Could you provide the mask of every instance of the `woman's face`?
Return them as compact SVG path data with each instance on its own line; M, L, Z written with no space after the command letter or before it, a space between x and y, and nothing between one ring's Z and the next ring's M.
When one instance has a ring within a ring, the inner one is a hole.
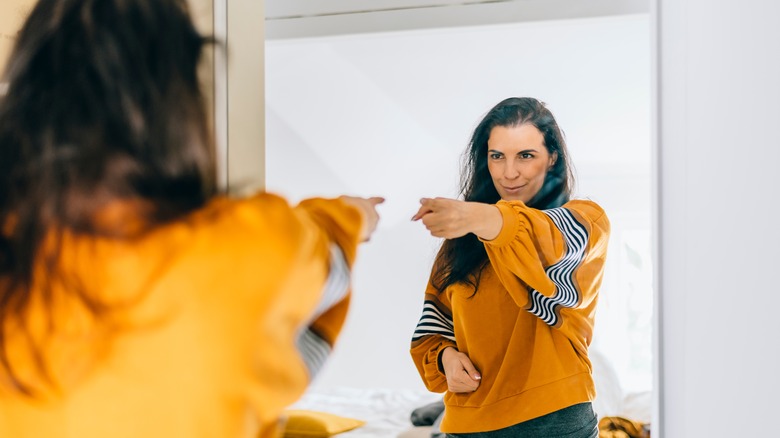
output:
M487 159L489 172L501 199L508 201L521 201L526 203L534 197L543 185L547 171L551 168L557 158L557 153L550 154L544 144L543 134L534 126L529 123L517 126L496 126L491 130L488 141L488 155Z

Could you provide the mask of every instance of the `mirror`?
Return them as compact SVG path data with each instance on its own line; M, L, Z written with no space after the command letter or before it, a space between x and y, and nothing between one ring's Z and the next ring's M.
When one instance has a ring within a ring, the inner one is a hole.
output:
M650 15L645 12L549 17L540 20L508 22L502 15L490 23L477 13L472 25L393 29L376 32L343 33L310 17L312 34L290 28L289 17L276 28L272 14L266 20L266 188L295 200L310 196L331 196L343 193L386 196L379 232L363 247L355 271L352 310L335 352L313 388L324 390L342 387L424 389L408 353L410 338L420 315L424 288L440 241L427 235L421 224L409 222L421 197L457 197L459 162L473 128L489 108L507 96L532 96L546 102L564 130L576 173L575 197L591 198L605 208L613 226L607 266L599 304L592 351L600 356L599 371L618 377L600 391L603 403L633 402L642 406L641 420L650 422L652 378L652 320L653 304L651 238L651 73Z
M409 341L420 314L423 290L440 240L430 237L420 224L408 221L422 196L457 196L459 161L471 131L486 110L506 96L534 96L548 103L566 135L577 177L576 196L591 198L605 207L611 219L613 230L593 345L617 377L619 395L645 394L652 389L652 302L650 118L651 95L649 14L639 8L546 10L525 15L483 12L525 2L497 2L493 5L458 6L455 1L440 1L437 7L415 9L414 2L396 2L397 9L353 12L343 2L317 6L316 16L298 15L266 4L269 18L265 55L266 188L295 200L310 196L331 196L343 193L386 196L380 228L373 241L363 246L355 271L352 310L332 358L312 388L388 388L421 391L423 386L408 355ZM16 30L33 0L5 1L0 16L0 63L7 58ZM191 0L198 24L207 33L215 28L215 0ZM208 99L214 100L216 80L206 73ZM256 111L232 111L244 118ZM448 13L458 8L468 9L467 13ZM295 23L306 30L292 30Z

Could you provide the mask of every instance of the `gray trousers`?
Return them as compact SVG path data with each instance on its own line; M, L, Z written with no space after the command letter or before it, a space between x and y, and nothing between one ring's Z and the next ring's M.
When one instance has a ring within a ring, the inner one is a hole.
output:
M592 408L592 404L588 402L579 404L556 411L549 414L502 429L487 432L456 434L447 434L446 436L452 438L598 438L598 419Z

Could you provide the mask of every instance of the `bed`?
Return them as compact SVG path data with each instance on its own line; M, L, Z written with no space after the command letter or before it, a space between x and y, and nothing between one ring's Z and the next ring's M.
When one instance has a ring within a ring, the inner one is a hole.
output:
M314 388L307 391L301 399L291 407L292 409L325 412L340 416L362 420L365 424L355 429L338 434L338 438L394 438L413 428L410 418L411 412L416 408L441 399L441 394L405 389L373 388L368 389L344 387L326 389L320 388Z
M327 388L315 388L306 392L302 398L291 407L293 409L328 413L347 418L361 420L364 424L351 430L338 434L338 438L431 438L431 428L424 426L414 426L410 419L412 411L441 399L442 395L420 390L381 388L353 388L349 387ZM607 417L622 417L645 424L651 423L652 395L650 391L634 392L628 393L623 391L612 368L599 352L591 352L594 379L596 383L597 396L593 403L594 409L600 418Z

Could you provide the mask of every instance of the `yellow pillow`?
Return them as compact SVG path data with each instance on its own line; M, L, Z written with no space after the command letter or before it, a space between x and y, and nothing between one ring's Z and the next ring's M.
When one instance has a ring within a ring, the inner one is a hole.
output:
M286 410L283 415L287 418L284 428L283 438L326 438L336 434L348 431L364 425L366 422L356 419L343 417L328 413L305 410Z

